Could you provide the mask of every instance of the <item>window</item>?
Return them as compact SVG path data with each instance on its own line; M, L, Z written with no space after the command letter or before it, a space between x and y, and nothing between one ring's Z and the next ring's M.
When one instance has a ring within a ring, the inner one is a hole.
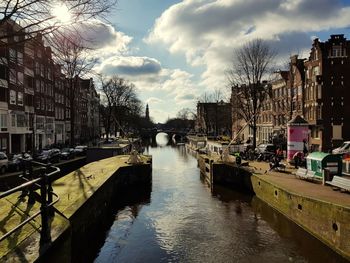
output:
M36 79L36 87L35 91L38 92L40 92L40 80Z
M23 65L23 53L19 52L17 52L17 62L19 65Z
M1 146L1 150L5 152L7 149L7 138L1 138L0 143L1 143L0 148Z
M44 66L45 65L41 64L40 70L40 74L43 78L44 77L44 73L45 69L44 71Z
M12 90L10 90L10 104L16 104L16 91Z
M6 73L7 71L7 67L3 65L0 65L0 79L7 79Z
M32 91L33 91L33 86L34 80L31 76L25 75L24 74L24 78L25 88L26 88Z
M39 75L40 73L40 64L37 62L35 62L35 74Z
M26 127L26 119L25 115L21 114L18 114L17 117L17 127Z
M36 109L40 109L40 97L35 97L35 107Z
M24 81L24 76L23 72L17 72L17 76L18 84L23 85Z
M14 127L16 126L16 115L15 114L11 114L11 126Z
M44 98L41 98L41 109L44 110L45 110L45 102Z
M340 140L344 139L342 137L342 125L334 125L332 126L333 130L333 140Z
M0 101L7 102L8 97L7 92L8 92L7 89L8 88L0 87Z
M23 93L22 92L18 92L17 96L18 94L17 99L17 104L21 106L23 106Z
M17 63L17 61L16 50L12 49L9 49L9 57L11 62L16 63Z
M332 49L332 57L337 57L346 56L346 53L341 46L333 46Z
M34 106L33 99L34 101L34 96L29 94L24 94L24 102L26 106Z
M11 68L9 74L9 78L11 83L17 83L17 74L15 69Z
M43 93L44 95L45 91L45 85L44 81L41 81L41 93Z
M0 114L0 125L1 131L3 131L7 130L7 125L8 127L7 120L7 114Z

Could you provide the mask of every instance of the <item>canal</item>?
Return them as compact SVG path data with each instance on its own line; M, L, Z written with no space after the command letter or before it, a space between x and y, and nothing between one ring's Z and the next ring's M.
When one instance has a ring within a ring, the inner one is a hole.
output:
M200 174L194 154L187 151L185 146L171 146L166 144L166 137L158 137L159 145L149 146L144 153L153 155L153 179L151 192L147 194L129 193L133 198L120 206L114 213L114 221L108 230L95 258L95 262L347 262L331 250L277 212L255 197L232 191L222 187L215 187L212 193L209 188L200 178Z

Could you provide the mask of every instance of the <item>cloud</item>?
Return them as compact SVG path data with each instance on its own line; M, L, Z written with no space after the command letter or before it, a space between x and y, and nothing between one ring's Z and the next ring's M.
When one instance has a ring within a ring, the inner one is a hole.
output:
M94 49L90 52L94 55L99 56L107 56L113 54L119 54L123 53L128 52L130 44L133 38L127 35L122 32L117 31L112 25L104 23L105 22L95 19L93 19L86 22L82 25L80 25L80 30L79 28L80 36L82 39L86 40L88 46Z
M249 40L256 38L261 38L267 40L269 44L279 52L279 59L286 59L293 53L305 54L311 47L310 35L315 35L315 32L346 27L350 25L350 7L344 5L338 0L212 0L185 0L168 8L156 21L148 37L143 40L147 43L155 45L159 43L164 44L171 53L184 53L187 61L191 66L205 66L206 69L201 76L201 86L206 87L219 88L225 86L225 70L230 66L233 50Z
M161 70L161 66L160 62L155 59L146 57L126 56L119 56L115 55L103 61L100 66L100 71L108 75L112 75L116 74L131 77L129 76L151 75L158 74Z
M151 97L147 99L146 102L146 103L150 104L154 104L152 105L157 104L163 102L163 100L159 98L153 97Z

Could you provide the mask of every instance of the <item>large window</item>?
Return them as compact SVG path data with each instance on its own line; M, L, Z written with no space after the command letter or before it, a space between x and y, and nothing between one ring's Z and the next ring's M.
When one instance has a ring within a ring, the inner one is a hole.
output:
M40 92L40 80L38 79L36 79L36 84L35 88L36 86L35 90L36 92Z
M344 139L342 137L342 125L334 125L332 126L333 130L333 140L340 140Z
M17 62L19 65L23 65L23 53L19 52L17 52Z
M23 72L17 72L18 82L18 84L23 85L24 81L24 76Z
M3 65L0 65L0 79L7 79L6 73L7 71L7 67Z
M5 152L7 149L7 138L1 138L0 142L1 146L0 144L1 151Z
M22 92L18 92L17 100L17 104L21 106L23 106L23 93Z
M339 57L346 56L346 53L345 48L344 50L342 46L333 46L332 49L332 57Z
M8 125L7 120L7 114L0 114L0 125L1 131L3 131L7 130Z
M3 87L0 87L0 101L5 102L7 102L8 94L7 96L8 89Z
M11 68L9 72L9 78L11 83L17 83L17 73L15 69Z
M18 114L17 117L17 127L26 127L26 119L25 115L21 114Z
M16 91L12 90L10 90L10 104L16 104Z
M9 53L10 61L14 63L17 63L17 59L16 50L14 49L9 49Z

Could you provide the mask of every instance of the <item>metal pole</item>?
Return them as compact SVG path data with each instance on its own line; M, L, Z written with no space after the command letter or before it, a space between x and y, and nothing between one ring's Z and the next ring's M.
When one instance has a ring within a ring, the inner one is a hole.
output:
M46 172L43 168L40 172L40 177L41 175L42 179L40 182L41 202L41 209L40 207L41 213L41 223L42 227L41 232L41 238L40 242L43 243L47 243L51 241L49 226L48 217L47 195L47 179Z
M34 185L33 185L29 187L29 193L28 202L29 204L33 204L35 203L34 190ZM33 169L32 162L30 161L26 161L28 164L29 178L27 179L32 180L33 178Z
M50 205L53 201L53 194L52 181L50 177L48 177L50 165L49 164L46 168L45 179L46 179L47 187L47 194L48 198L47 201ZM50 216L53 216L54 214L54 209L51 207L49 207L48 212Z

